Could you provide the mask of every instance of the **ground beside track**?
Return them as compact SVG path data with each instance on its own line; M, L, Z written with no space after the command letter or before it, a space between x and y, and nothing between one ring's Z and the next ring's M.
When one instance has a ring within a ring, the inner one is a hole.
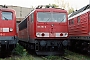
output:
M0 58L0 60L66 60L64 59L60 56L41 56L33 55L29 54L29 55L21 57L22 56L12 55L9 57L4 58ZM68 58L66 59L75 60L90 60L90 56L87 56L76 53L71 52L66 50L66 52L64 56L62 56Z

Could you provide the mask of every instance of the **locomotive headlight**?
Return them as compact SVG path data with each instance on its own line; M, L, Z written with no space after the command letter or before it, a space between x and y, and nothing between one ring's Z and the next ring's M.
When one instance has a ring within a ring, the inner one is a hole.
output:
M60 36L63 36L63 33L61 33Z
M37 32L36 35L36 37L49 37L49 33L43 32Z
M68 36L68 33L65 33L65 36Z
M45 36L45 34L43 33L40 35Z
M13 31L13 28L10 28L10 31Z
M66 36L68 36L68 33L65 33Z
M39 37L40 35L40 33L36 33L36 36Z

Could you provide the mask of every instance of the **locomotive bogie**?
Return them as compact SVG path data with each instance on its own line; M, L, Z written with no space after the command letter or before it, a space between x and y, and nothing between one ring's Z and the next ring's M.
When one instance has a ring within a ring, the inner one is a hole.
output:
M63 46L61 41L57 41L53 40L55 41L51 40L45 41L46 40L42 40L35 43L35 48L36 52L42 52L48 51L52 52L61 50L62 48L63 50ZM42 53L42 54L43 54L44 53ZM47 53L47 55L48 55L48 54Z

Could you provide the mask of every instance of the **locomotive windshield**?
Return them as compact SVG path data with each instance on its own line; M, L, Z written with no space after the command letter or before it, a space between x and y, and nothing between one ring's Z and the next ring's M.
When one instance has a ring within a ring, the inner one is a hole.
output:
M40 22L66 22L66 14L65 13L61 13L51 12L38 12L37 15L37 21Z
M12 20L12 12L2 12L2 20Z

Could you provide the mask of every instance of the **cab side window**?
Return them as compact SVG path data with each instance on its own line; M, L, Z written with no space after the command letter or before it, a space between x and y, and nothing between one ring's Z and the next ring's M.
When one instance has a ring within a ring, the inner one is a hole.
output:
M80 23L80 16L78 16L77 19L77 23Z
M30 16L31 20L32 23L34 21L34 17L33 14L34 16L33 12Z
M89 21L90 19L90 12L89 14Z
M71 23L72 24L74 24L74 20L72 18Z
M74 19L70 19L72 20L69 20L69 25L74 24Z

